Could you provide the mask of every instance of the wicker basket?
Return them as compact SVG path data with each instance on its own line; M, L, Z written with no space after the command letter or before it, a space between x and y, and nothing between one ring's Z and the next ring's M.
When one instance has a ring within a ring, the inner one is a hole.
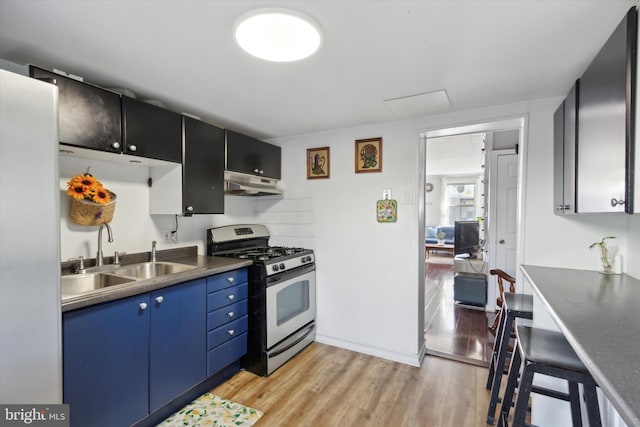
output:
M70 217L71 221L77 224L90 226L94 225L98 225L111 222L115 211L116 203L116 195L110 192L111 198L110 203L102 204L87 200L80 200L72 199L70 207Z

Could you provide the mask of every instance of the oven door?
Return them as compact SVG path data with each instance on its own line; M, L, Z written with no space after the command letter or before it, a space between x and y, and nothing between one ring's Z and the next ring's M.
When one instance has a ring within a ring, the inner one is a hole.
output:
M283 273L268 279L266 291L266 315L267 349L269 349L315 319L316 313L316 288L315 265L310 265L303 268Z

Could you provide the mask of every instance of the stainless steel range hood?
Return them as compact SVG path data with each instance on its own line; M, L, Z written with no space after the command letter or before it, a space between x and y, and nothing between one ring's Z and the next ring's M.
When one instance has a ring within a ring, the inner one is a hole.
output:
M283 192L277 186L278 180L271 178L260 177L236 172L226 171L224 172L225 188L225 194L248 196L280 195Z

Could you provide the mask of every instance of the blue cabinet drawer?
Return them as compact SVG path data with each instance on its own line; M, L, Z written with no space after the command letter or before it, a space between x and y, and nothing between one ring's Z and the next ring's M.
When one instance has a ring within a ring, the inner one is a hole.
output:
M247 331L248 327L248 316L245 315L241 318L223 325L207 333L207 350L211 350L216 347Z
M207 292L209 293L213 292L236 285L247 282L248 273L246 268L244 268L215 275L207 278Z
M242 301L229 305L208 313L207 320L207 331L213 330L226 323L246 315L248 311L248 305L247 300L242 300Z
M247 334L244 333L232 339L210 351L207 354L207 376L211 376L222 369L241 358L247 351Z
M208 311L212 311L230 304L246 299L248 295L248 283L243 283L243 284L218 291L207 295L207 307Z

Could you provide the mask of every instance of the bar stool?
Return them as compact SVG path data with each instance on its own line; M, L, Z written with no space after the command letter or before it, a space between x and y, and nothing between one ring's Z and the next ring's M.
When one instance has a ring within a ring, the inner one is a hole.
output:
M578 357L562 333L558 332L524 326L518 326L516 332L516 345L514 349L509 372L507 384L500 411L498 427L508 426L508 418L516 386L518 391L513 422L514 427L524 426L530 393L532 392L556 398L570 402L573 427L581 426L582 422L578 384L582 382L587 408L587 413L590 427L600 427L601 423L595 382L588 370ZM551 376L567 380L569 385L569 390L568 394L545 388L533 386L534 373ZM524 365L521 376L519 369Z
M491 389L491 394L486 423L493 424L495 420L495 412L498 402L501 383L507 357L510 355L508 349L509 345L509 341L512 336L511 332L516 318L533 319L533 295L510 293L505 292L501 313L501 320L494 344L493 350L486 387L487 389Z

